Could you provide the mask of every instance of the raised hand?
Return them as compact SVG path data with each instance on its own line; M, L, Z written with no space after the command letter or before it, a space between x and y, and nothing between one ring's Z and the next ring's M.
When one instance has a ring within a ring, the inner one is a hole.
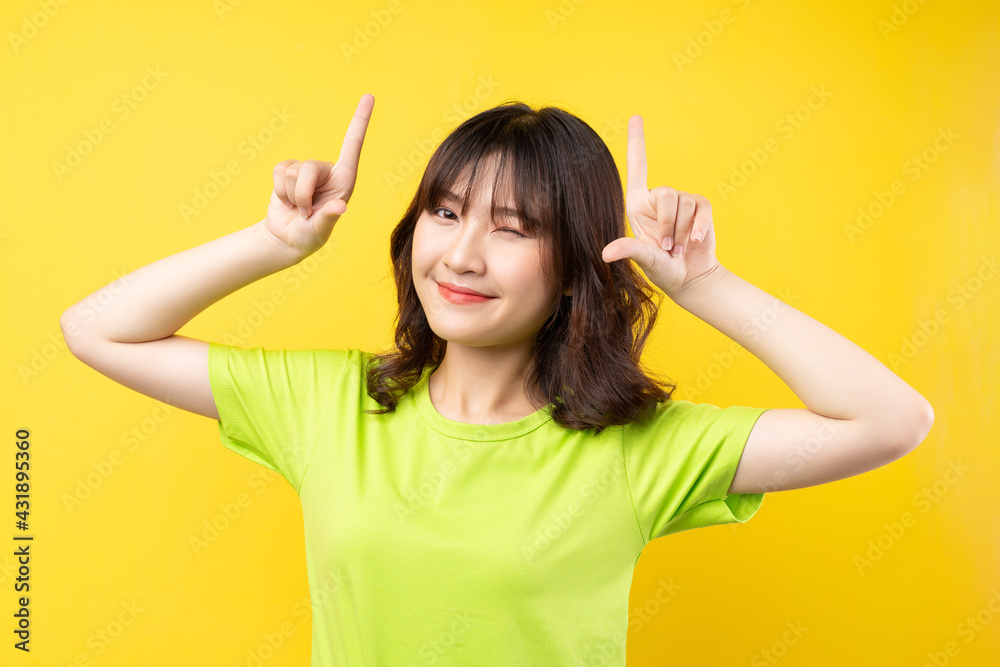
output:
M643 271L649 280L669 296L677 294L686 285L715 269L719 264L715 254L716 243L710 203L705 197L663 186L647 189L647 166L642 117L634 114L629 120L626 162L626 212L635 238L623 237L610 242L602 251L603 259L607 262L631 258Z
M361 150L374 104L374 95L363 94L346 133L337 163L317 160L285 160L277 164L273 173L274 188L267 211L266 226L269 232L302 258L314 253L326 243L335 224L344 213L355 186Z

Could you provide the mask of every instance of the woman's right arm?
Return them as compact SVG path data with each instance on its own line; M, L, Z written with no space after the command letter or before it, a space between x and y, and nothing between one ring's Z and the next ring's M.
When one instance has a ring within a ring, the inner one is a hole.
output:
M192 318L220 299L259 279L295 264L302 259L270 233L263 220L252 226L146 265L120 278L68 308L59 319L63 334L71 353L92 368L125 386L172 405L215 419L219 418L208 380L208 342L175 334Z
M266 218L252 226L157 261L129 273L68 308L60 317L60 326L71 353L92 368L123 385L174 406L215 419L220 419L210 387L208 371L208 342L175 334L181 327L216 301L263 277L295 265L325 245L354 190L361 149L374 102L374 96L365 93L359 103L346 134L338 162L284 160L273 171L274 188Z

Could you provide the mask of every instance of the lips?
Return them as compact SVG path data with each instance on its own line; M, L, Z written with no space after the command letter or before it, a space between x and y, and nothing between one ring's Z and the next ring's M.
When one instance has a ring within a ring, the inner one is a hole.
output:
M474 290L446 282L439 282L438 284L453 292L488 298L492 298L491 296Z

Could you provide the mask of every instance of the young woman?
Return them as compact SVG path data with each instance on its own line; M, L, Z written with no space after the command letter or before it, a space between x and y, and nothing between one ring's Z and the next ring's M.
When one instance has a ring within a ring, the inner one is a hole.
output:
M86 322L77 303L60 320L70 350L83 362L127 387L217 421L223 445L285 476L301 499L314 623L312 665L624 665L631 573L643 547L652 539L694 528L749 520L768 492L818 485L869 471L904 456L926 438L934 417L927 401L877 360L833 331L726 270L718 261L711 208L706 198L667 187L647 188L642 117L629 119L626 197L613 158L593 128L566 111L508 102L462 122L437 149L390 243L399 306L394 349L379 355L357 349L277 350L237 347L175 335L187 321L216 301L252 282L300 262L324 246L351 197L374 98L366 93L357 107L337 162L284 160L277 165L267 218L252 226L143 267L104 288L115 295L95 319ZM640 355L657 313L654 293L634 265L666 296L747 348L784 380L808 408L725 407L670 399L675 385L662 386L640 369ZM321 307L337 314L336 295ZM624 235L627 216L635 238Z

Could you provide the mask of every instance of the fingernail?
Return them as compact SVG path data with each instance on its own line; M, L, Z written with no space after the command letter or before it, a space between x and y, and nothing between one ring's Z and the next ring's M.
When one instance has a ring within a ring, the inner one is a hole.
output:
M674 251L673 256L678 257L682 256L684 251L684 247L683 245L679 245L674 248Z
M666 251L670 251L672 244L672 237L668 236L661 241L661 248Z
M695 232L692 238L694 242L700 242L702 238L702 233L699 229L699 231Z
M304 218L308 217L305 207L300 206L299 209L300 215Z

